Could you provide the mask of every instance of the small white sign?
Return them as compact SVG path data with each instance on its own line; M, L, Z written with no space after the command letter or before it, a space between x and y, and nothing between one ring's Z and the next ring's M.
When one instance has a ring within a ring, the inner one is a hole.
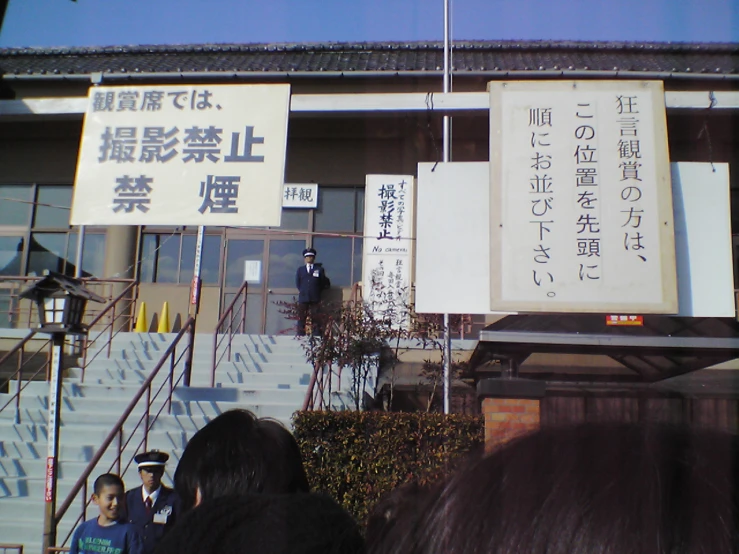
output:
M285 184L283 188L283 208L316 208L318 203L318 184L310 183L312 184Z
M249 283L258 284L261 282L261 261L257 260L246 260L244 263L244 280Z

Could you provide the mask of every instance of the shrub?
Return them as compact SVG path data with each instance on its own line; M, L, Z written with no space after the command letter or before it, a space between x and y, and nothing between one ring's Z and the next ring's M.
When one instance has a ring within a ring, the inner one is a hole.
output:
M294 433L301 450L305 467L312 489L331 495L360 521L365 520L371 507L386 493L406 482L414 480L423 485L434 482L459 465L459 458L484 444L484 424L481 416L451 415L428 413L346 412L299 412L294 417Z

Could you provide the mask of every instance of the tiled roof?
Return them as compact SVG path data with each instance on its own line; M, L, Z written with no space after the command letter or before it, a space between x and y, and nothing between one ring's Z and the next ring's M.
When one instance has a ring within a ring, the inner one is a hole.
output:
M379 72L439 73L443 68L443 48L441 42L415 42L407 43L208 44L198 45L93 47L89 48L16 48L0 49L0 74L23 76L56 75L62 76L83 75L99 72L109 74L218 72L224 73L313 74ZM739 75L739 43L643 43L544 41L459 41L454 43L453 68L456 73L478 72L491 74L515 71L657 72L661 73Z

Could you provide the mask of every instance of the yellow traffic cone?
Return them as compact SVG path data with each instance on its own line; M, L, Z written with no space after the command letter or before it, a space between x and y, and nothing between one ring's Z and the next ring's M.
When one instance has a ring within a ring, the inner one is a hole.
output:
M136 332L140 333L144 333L148 332L147 326L146 309L145 302L140 302L140 307L134 330Z
M158 324L157 333L169 333L170 331L169 317L168 308L168 303L169 302L165 301L161 312Z

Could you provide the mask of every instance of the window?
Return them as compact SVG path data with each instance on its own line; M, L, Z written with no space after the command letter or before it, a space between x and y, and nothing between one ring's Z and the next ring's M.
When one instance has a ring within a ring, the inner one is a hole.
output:
M0 185L0 227L13 226L27 227L30 223L33 205L33 187L30 185Z
M314 231L326 231L363 232L364 189L360 187L319 187L318 204L314 218Z
M334 287L348 287L362 278L362 236L364 220L364 187L320 187L318 207L314 216L314 235L312 244L319 253L319 259L326 267L327 273ZM336 234L360 234L357 236L332 236Z
M197 236L192 234L182 235L178 231L170 234L158 233L144 234L141 252L141 263L140 278L141 282L156 283L190 284L194 273L195 251ZM220 260L222 239L221 235L208 235L204 236L201 264L201 277L203 284L212 285L220 285Z
M25 275L38 276L47 271L54 271L74 276L77 247L77 228L70 229L69 221L73 187L69 185L41 185L20 184L16 185L0 185L0 275L7 276ZM103 272L105 249L105 233L103 229L87 228L82 259L82 276L101 276Z
M313 243L318 253L318 261L324 264L326 268L326 273L334 287L349 287L361 279L361 267L362 237L315 237Z
M5 276L16 276L20 275L22 268L22 260L24 248L24 238L16 236L0 236L0 275Z
M72 197L72 186L38 186L37 189L36 207L34 221L34 228L60 228L69 227Z

